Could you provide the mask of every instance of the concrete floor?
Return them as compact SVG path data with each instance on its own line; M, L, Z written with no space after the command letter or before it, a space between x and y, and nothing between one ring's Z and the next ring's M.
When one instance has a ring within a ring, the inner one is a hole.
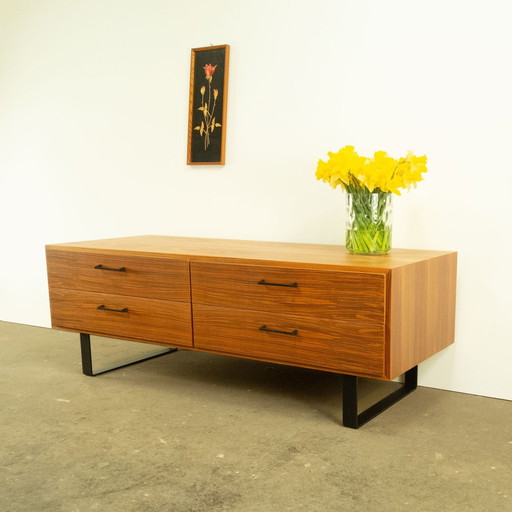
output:
M107 512L282 511L437 511L512 511L512 402L421 388L360 429L352 430L340 427L340 375L187 351L176 353L93 378L82 375L78 334L0 322L0 512ZM93 349L100 367L103 360L124 357L124 353L152 349L149 345L93 338ZM395 384L363 381L361 395L372 398Z

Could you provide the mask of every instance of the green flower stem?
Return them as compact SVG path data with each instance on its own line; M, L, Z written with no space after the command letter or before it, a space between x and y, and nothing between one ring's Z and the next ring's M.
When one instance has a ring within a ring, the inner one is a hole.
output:
M391 224L390 220L391 200L390 194L381 192L372 193L367 190L360 190L356 193L350 193L347 199L347 216L346 247L350 252L358 254L385 254L391 249Z

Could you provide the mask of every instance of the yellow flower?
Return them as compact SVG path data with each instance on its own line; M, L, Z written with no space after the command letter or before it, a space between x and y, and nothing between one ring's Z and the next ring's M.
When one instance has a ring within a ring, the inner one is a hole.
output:
M373 158L359 156L352 146L345 146L336 153L328 152L329 158L327 162L319 160L316 172L317 179L325 182L335 189L338 185L350 192L356 192L361 191L393 193L400 195L400 188L408 189L423 179L421 174L427 171L426 164L427 160L426 156L416 157L412 152L408 152L407 156L396 160L383 151L375 152Z
M358 155L354 150L354 146L346 146L336 153L328 152L329 160L326 162L319 160L316 173L317 179L320 179L328 183L334 188L341 185L344 188L350 184L351 176L356 176L362 169L367 159Z
M218 90L216 89L214 89L214 99L217 99L218 95Z
M206 90L205 86L202 86L200 90L201 95L204 96L205 92L205 88Z

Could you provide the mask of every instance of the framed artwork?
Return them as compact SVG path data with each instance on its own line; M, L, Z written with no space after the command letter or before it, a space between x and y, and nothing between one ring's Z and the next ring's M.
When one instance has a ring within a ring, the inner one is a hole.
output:
M225 164L225 152L227 101L229 62L229 45L222 45L192 49L191 64L188 133L187 164L192 165Z

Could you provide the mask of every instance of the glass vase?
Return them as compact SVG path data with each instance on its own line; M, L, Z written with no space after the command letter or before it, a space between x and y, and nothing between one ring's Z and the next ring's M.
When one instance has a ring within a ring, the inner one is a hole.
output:
M368 192L346 193L347 214L346 221L346 249L353 254L376 255L387 254L391 248L392 224L392 193L372 193Z

